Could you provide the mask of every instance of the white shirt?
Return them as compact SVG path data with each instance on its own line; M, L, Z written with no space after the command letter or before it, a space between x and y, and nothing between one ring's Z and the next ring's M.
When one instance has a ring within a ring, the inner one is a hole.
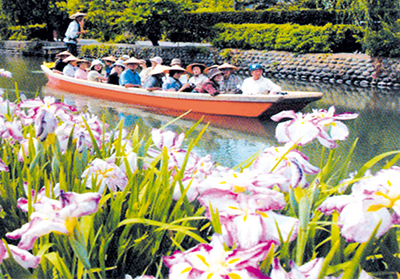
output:
M202 83L204 83L207 79L207 77L202 74L200 74L200 75L196 77L197 76L192 76L189 80L188 82L191 83L195 84L197 86Z
M75 39L79 38L79 34L77 34L79 31L80 30L78 22L74 20L75 21L70 22L70 23L67 30L65 34L65 37L63 41L66 43L70 43L75 44L77 43L76 40L72 40Z
M256 80L255 81L253 77L250 77L245 79L242 85L242 89L243 95L252 95L263 94L267 94L268 91L277 93L278 92L282 91L282 88L271 81L271 80L264 77L260 77L260 79Z
M67 64L64 68L63 70L63 74L67 76L74 77L75 75L75 74L77 67L72 66L71 64Z

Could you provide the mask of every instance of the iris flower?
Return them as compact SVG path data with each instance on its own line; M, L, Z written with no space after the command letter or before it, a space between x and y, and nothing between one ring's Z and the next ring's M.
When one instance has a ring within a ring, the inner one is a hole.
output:
M5 235L11 239L21 239L18 245L20 249L28 250L32 248L37 238L53 232L64 234L71 234L73 231L78 217L91 214L97 212L98 208L98 203L102 195L95 193L88 193L80 194L72 192L61 192L59 200L51 199L41 194L38 194L38 199L33 206L35 210L30 217L30 222L22 226L21 228Z
M147 163L152 159L156 158L162 151L165 147L168 150L169 162L168 161L169 170L172 170L174 167L181 168L185 158L186 154L186 150L181 148L185 135L182 133L178 135L171 131L165 131L158 129L152 129L152 138L154 145L155 143L156 148L149 148L147 152L150 158L146 159Z
M193 248L184 252L179 251L175 251L172 256L162 258L169 269L169 279L266 279L266 276L261 273L259 269L259 264L267 255L271 246L272 242L258 244L258 245L248 249L236 249L227 251L221 239L218 235L214 235L211 244L200 244Z
M0 77L11 78L12 78L12 73L9 71L4 70L6 69L0 69Z
M8 166L4 163L2 159L0 159L0 171L10 172L9 171L9 170Z
M296 143L299 145L304 145L316 139L318 139L321 144L328 148L333 148L337 146L337 140L345 140L348 136L349 132L347 126L338 120L347 120L357 118L359 114L349 113L335 114L335 109L332 105L328 110L315 110L309 114L304 114L300 112L296 113L293 111L283 111L271 117L272 120L277 121L288 118L292 119L278 124L276 131L276 137L278 141L286 143L289 142Z
M308 158L302 153L295 149L291 149L292 145L289 143L284 146L267 148L256 158L251 167L252 170L256 170L260 172L278 174L288 179L287 183L283 181L278 185L282 191L288 192L289 188L304 187L308 186L308 182L306 180L305 174L315 174L319 172L319 168L312 165L308 162Z
M323 202L318 209L326 215L330 215L335 211L339 212L338 223L341 228L342 235L349 241L354 241L360 243L367 241L378 224L381 223L377 233L377 237L381 236L389 230L393 224L400 224L400 167L394 166L389 169L379 171L373 176L361 180L352 186L352 193L348 195L330 197Z
M102 194L107 185L113 192L117 192L117 186L120 190L124 190L128 182L126 174L116 165L112 159L108 161L96 158L94 159L89 168L84 171L81 177L84 179L87 178L86 186L89 188L92 188L92 181L95 180L96 184L100 184L98 193Z
M264 188L260 188L256 191L245 191L238 193L234 193L226 190L212 189L205 191L198 199L202 205L206 207L207 212L205 216L211 220L211 212L210 205L214 212L218 210L221 224L223 227L223 236L227 244L232 247L235 243L240 248L249 248L262 242L273 241L279 244L280 240L279 231L284 241L289 238L291 242L296 238L298 229L298 219L289 217L273 212L273 210L282 210L286 204L283 194L276 191Z
M33 255L29 252L25 250L19 248L13 245L8 245L8 247L12 255L16 262L26 269L31 268L36 268L40 262L42 258ZM1 264L3 260L8 258L9 257L6 246L3 242L4 241L0 240L0 264Z

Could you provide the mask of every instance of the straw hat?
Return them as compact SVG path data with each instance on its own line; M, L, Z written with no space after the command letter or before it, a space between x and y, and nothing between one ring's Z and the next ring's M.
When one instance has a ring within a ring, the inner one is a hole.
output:
M167 73L169 73L171 71L178 71L187 72L186 69L185 69L178 65L174 65L170 67L169 67L162 72Z
M170 65L172 66L176 65L180 65L181 64L181 60L178 58L174 58L173 60L172 58Z
M91 62L85 59L78 59L77 62L77 64L86 63L88 64L88 68L91 64Z
M201 73L202 71L203 73L206 68L206 65L205 65L201 63L194 63L189 65L188 64L187 71L187 72L192 73L193 73L192 69L195 67L199 67L201 69Z
M71 55L69 56L62 61L66 63L73 61L77 61L80 59L72 55Z
M212 65L212 66L205 68L203 72L206 74L210 73L211 75L214 71L218 70L219 65Z
M108 57L103 57L102 60L105 61L109 61L113 63L117 61L117 59L113 56L106 56Z
M231 70L235 71L239 70L239 68L233 65L226 63L225 63L221 65L217 68L221 70L222 69L233 69Z
M121 60L125 61L128 60L130 57L128 55L123 55L118 59Z
M122 63L126 64L124 65L131 64L140 64L141 62L141 61L133 57L130 58Z
M67 56L73 55L71 53L67 51L62 51L64 52L61 52L57 54L56 53L56 57Z
M157 56L152 58L149 60L158 64L162 64L163 61L161 57Z
M218 70L214 72L210 77L210 79L212 79L219 75L224 75L223 72L222 72Z
M169 70L170 67L162 65L158 65L148 73L150 74L148 75L152 75L151 76L163 73L165 73L166 70Z
M88 15L85 13L78 12L76 13L71 15L70 18L71 19L75 20L77 17L84 17Z

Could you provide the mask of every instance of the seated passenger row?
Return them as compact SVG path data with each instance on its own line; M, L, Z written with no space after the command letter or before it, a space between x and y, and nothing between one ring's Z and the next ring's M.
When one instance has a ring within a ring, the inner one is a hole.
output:
M95 60L91 62L85 59L81 59L74 56L67 52L63 52L57 55L59 58L56 62L53 71L57 71L62 74L80 79L86 79L92 81L109 83L126 87L144 88L150 91L155 90L202 93L208 93L213 96L226 93L251 95L258 94L275 94L281 92L281 87L277 85L270 80L262 76L263 70L260 64L253 64L249 67L252 77L245 79L243 83L241 78L233 73L237 71L238 67L225 63L221 65L214 65L210 67L200 63L192 63L186 69L181 66L181 60L175 57L171 62L171 67L162 65L163 59L157 56L147 60L140 60L133 57L124 56L117 60L114 56L110 56ZM142 70L138 73L139 65ZM209 74L207 78L204 74ZM192 75L190 78L188 72Z

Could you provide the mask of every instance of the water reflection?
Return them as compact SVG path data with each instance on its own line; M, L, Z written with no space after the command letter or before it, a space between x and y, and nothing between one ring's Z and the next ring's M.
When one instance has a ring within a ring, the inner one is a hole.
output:
M334 104L338 113L345 112L356 112L360 114L358 119L346 122L350 132L350 137L340 145L344 150L349 150L356 138L359 138L356 150L356 156L351 164L354 170L376 155L386 152L400 149L399 133L400 123L400 95L398 90L371 88L358 88L346 85L315 83L293 80L278 80L272 77L273 81L281 84L284 90L319 91L324 93L324 97L320 100L309 105L301 111L309 112L314 108L320 108L327 109ZM153 127L159 127L172 121L179 114L175 112L151 111L124 104L58 92L45 87L47 80L44 74L39 72L43 59L37 58L24 58L17 56L0 56L0 67L13 72L13 79L0 79L0 87L10 91L12 97L14 93L14 83L17 82L19 89L23 91L28 98L33 98L38 91L43 95L51 94L63 99L67 103L75 106L80 110L86 110L104 117L110 125L115 125L122 119L126 127L133 127L138 124L141 130L148 131ZM198 144L196 150L200 155L212 154L214 159L224 165L235 166L263 148L278 144L274 138L276 123L269 121L264 121L256 119L209 116L205 116L203 121L196 131L200 130L209 121L210 126ZM195 123L201 116L191 113L184 118L171 124L170 128L178 132L184 131ZM302 149L314 162L319 162L318 155L315 150L319 149L319 145L315 144Z

